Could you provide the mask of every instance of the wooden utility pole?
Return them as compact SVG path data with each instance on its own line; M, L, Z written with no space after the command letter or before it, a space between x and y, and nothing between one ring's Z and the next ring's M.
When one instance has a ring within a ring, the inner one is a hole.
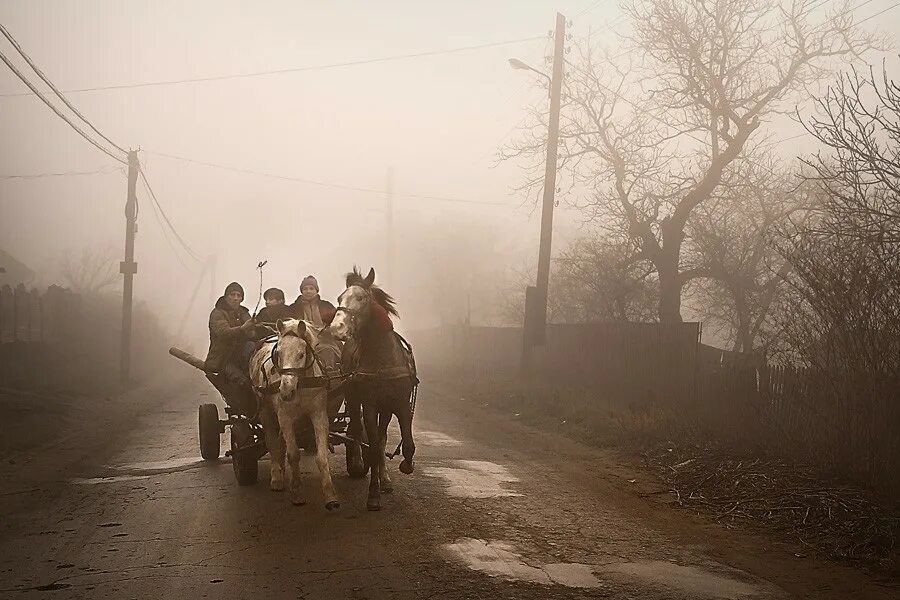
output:
M209 305L212 306L218 298L219 291L216 286L218 282L216 269L217 263L217 259L216 255L209 255L208 259L209 279Z
M134 276L137 271L137 264L134 260L134 241L137 228L136 221L137 208L136 191L136 185L140 167L136 150L128 152L128 178L127 199L125 207L126 224L125 237L125 260L120 263L120 272L124 275L123 294L123 310L122 315L120 379L122 383L128 383L130 379L132 319L133 285Z
M559 130L561 87L562 82L565 48L565 17L557 12L556 24L553 67L550 85L550 108L543 198L539 255L536 288L538 305L535 309L537 322L532 330L534 334L533 343L542 344L546 341L546 333L552 234L553 213L555 197Z
M393 256L394 250L394 225L393 220L394 206L393 208L394 200L393 196L394 190L394 171L393 167L389 167L387 172L386 181L386 232L385 265L384 274L380 279L383 284L389 285L394 274Z

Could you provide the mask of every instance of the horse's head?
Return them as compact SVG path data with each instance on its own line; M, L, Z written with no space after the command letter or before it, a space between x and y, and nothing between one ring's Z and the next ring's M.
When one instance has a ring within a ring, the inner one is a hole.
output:
M373 300L372 292L375 276L374 268L370 270L366 277L363 277L355 266L353 271L346 276L346 288L338 298L338 307L334 318L330 326L330 331L335 338L344 341L356 335L358 326L365 322L368 318Z
M279 393L283 399L289 399L295 392L299 378L304 372L315 364L315 356L312 350L317 333L314 328L308 327L305 321L293 319L277 321L276 325L278 337L273 354L273 365L275 369L281 376L281 381Z

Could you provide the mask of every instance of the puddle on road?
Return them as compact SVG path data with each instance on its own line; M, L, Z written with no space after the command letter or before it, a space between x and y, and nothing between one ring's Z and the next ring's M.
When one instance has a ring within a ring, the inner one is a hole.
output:
M122 476L96 477L94 478L80 478L72 479L71 482L78 485L91 485L115 483L149 479L151 475L124 475Z
M640 561L605 565L596 570L600 572L624 575L644 580L671 589L678 590L688 595L727 600L734 600L767 594L774 590L763 590L758 586L721 574L691 566L685 566L663 561Z
M462 445L460 441L441 432L426 430L424 431L419 431L415 434L418 441L424 445L438 447L454 447Z
M110 466L110 468L119 471L125 471L148 475L160 473L171 473L199 467L208 462L193 456L188 458L178 458L161 461L138 462L127 464Z
M504 541L463 538L453 543L442 545L441 552L453 560L462 563L469 568L491 576L513 581L521 581L546 585L557 584L574 588L596 588L605 586L598 576L606 575L620 579L625 575L631 584L638 582L670 590L674 597L737 600L763 596L780 596L784 593L767 582L749 583L738 578L746 575L738 571L732 576L692 566L685 566L663 561L645 561L614 563L603 565L590 565L575 563L554 563L544 564L524 558L513 545Z
M452 462L456 467L426 467L423 472L426 476L443 478L449 482L448 491L450 495L458 497L471 498L516 497L523 495L506 488L504 484L519 482L519 479L510 474L505 467L488 461L478 461L458 460Z
M592 574L592 566L574 563L557 563L535 566L525 563L523 557L517 553L512 545L503 541L488 541L470 538L462 538L456 542L442 546L442 550L454 559L462 562L470 569L483 572L493 577L500 577L508 580L529 582L547 585L557 584L569 587L586 588L600 587L601 582Z

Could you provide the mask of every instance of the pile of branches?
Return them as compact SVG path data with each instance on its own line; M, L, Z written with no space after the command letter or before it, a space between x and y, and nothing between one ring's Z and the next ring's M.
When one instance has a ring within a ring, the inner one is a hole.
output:
M757 526L784 534L829 557L853 560L892 571L900 564L900 506L881 501L870 492L822 478L811 467L777 458L738 457L714 445L702 446L667 442L644 453L644 459L662 475L678 505L697 509L727 527L742 526Z

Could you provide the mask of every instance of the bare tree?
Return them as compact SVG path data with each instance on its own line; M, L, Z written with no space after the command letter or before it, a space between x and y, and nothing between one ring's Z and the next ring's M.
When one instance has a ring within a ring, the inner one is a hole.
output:
M552 275L553 289L550 299L551 318L558 322L589 322L605 320L628 321L651 321L655 319L655 306L657 299L657 288L652 266L647 263L633 260L637 249L628 241L616 241L607 236L581 238L575 241L556 259Z
M744 162L749 169L743 174L742 181L721 189L714 197L697 208L687 228L689 241L685 257L697 279L691 287L692 298L704 320L720 330L731 343L734 351L746 353L764 352L774 333L772 315L791 265L778 251L778 240L786 231L807 220L815 203L815 190L809 185L798 185L793 174L774 165L775 160L756 164Z
M760 125L774 115L784 112L804 91L828 74L827 68L835 59L856 57L881 42L855 27L848 1L817 22L810 16L815 0L633 0L624 5L634 27L629 64L617 67L611 60L599 60L589 45L579 48L565 83L561 122L560 167L573 187L584 186L595 192L583 206L603 226L627 234L641 249L633 258L651 262L659 280L658 314L661 321L681 321L682 288L701 273L681 263L690 220L699 208L715 197L717 190L740 179L734 163L749 159L754 146L763 143ZM526 137L500 153L502 158L543 156L545 113L535 110L536 121ZM538 168L522 187L534 191L541 186Z
M71 252L64 256L62 262L62 275L66 283L75 291L83 295L95 295L120 280L118 266L113 249L108 246L95 246L93 247L84 247L78 255Z
M827 212L833 218L822 221L821 226L830 226L830 232L883 243L900 241L900 86L889 78L883 67L880 79L871 68L862 76L855 69L844 76L816 104L820 114L805 123L808 130L829 149L827 155L820 152L814 157L805 161L815 172L810 179L822 188L828 201Z
M807 179L821 190L823 202L814 219L799 227L795 235L787 239L782 251L792 268L785 321L788 349L805 362L834 378L836 386L843 379L855 384L884 376L900 378L900 89L883 70L879 79L871 69L866 76L853 71L843 77L818 103L821 115L811 118L806 127L829 149L805 161L814 171Z

